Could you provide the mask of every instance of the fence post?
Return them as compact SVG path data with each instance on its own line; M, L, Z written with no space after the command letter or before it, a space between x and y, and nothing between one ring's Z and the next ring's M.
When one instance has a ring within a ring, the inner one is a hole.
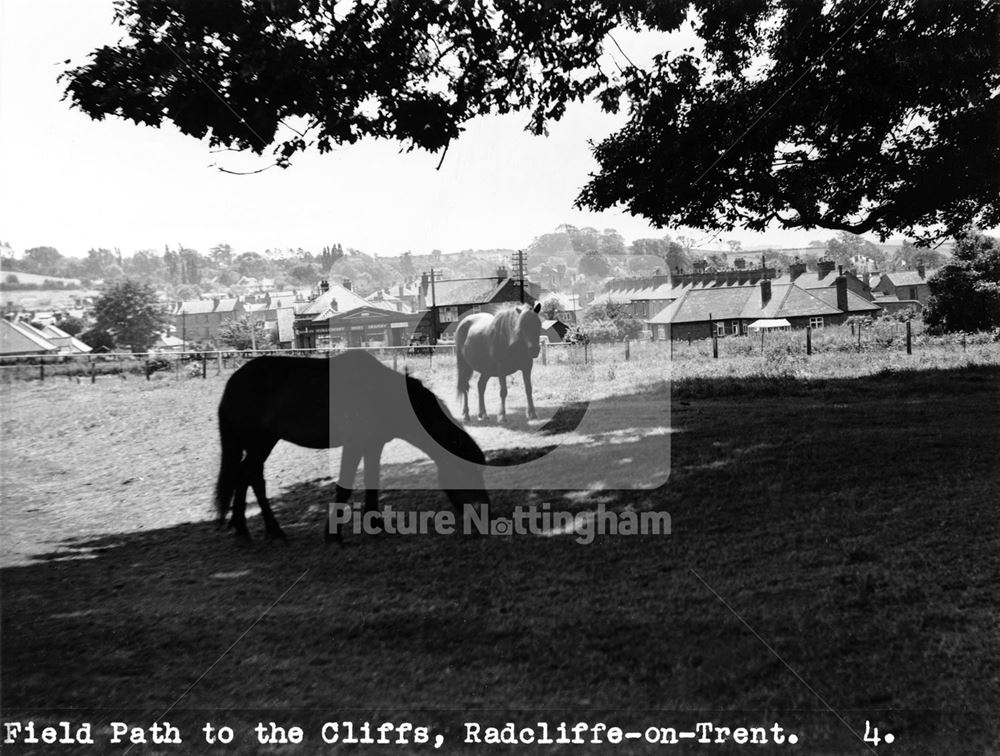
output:
M147 358L144 363L145 377L147 381L151 380L150 366L150 362L148 358Z
M207 377L207 355L202 354L202 377L204 381Z
M906 329L906 351L908 355L912 354L912 346L911 325L911 321L906 321L905 327Z
M761 354L763 355L764 351L765 333L765 329L761 327L760 331L761 337Z
M812 354L812 347L811 330L812 330L811 326L806 326L806 350L807 356Z
M858 322L857 326L857 351L860 352L861 350L861 338L862 326L861 322Z
M44 362L40 360L39 364L40 372L40 381L44 383L45 377Z
M713 358L716 359L718 358L718 339L717 335L713 334L712 339L712 344Z
M90 375L92 384L96 382L96 373L95 362L91 357L90 364Z
M627 337L625 340L625 358L624 356L625 361L629 361L630 357L630 341Z

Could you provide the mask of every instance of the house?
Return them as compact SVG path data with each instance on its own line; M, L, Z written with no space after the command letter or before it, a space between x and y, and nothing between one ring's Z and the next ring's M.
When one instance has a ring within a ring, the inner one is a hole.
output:
M323 280L320 284L318 296L306 304L296 306L292 326L294 347L301 349L330 349L340 347L358 347L368 345L403 346L409 344L411 335L422 315L402 313L381 303L368 301L353 291L349 280L345 280L343 285Z
M246 307L238 298L213 298L201 300L191 300L179 303L176 307L171 318L175 331L184 342L213 342L217 340L219 327L226 321L239 319L246 313Z
M496 276L490 278L431 281L426 273L421 278L418 305L423 314L417 326L416 338L434 342L454 332L458 322L467 314L478 312L495 312L503 308L522 301L521 282L508 276L507 268L499 267ZM541 287L526 280L524 284L523 302L533 305L541 293Z
M685 289L670 305L646 321L653 340L680 339L699 339L711 336L745 335L753 323L757 327L819 328L844 322L851 315L878 313L880 308L849 290L847 278L840 275L832 288L808 290L790 282L778 283L764 278L754 285L728 285Z
M59 347L26 322L15 322L0 318L0 356L18 356L55 354L59 353Z
M876 298L894 297L896 301L906 302L907 306L914 306L920 309L928 303L930 296L929 286L926 279L926 270L922 263L917 265L916 270L884 273L880 276L873 290Z

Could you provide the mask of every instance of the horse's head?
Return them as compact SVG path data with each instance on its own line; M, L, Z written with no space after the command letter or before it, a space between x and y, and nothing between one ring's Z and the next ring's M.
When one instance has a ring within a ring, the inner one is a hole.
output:
M476 447L480 460L476 461L454 460L449 463L439 464L439 484L456 510L461 512L466 504L489 504L489 498L486 488L482 468L485 463L485 458L480 449Z
M527 351L532 359L537 358L540 352L540 341L542 326L539 314L541 307L541 303L536 303L533 307L525 305L517 308L517 318L514 336L515 342L519 342Z

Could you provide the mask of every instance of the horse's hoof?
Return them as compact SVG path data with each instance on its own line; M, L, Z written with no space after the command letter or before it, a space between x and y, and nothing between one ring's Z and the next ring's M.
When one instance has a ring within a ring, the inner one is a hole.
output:
M529 420L537 420L537 414L534 412L529 412L527 416Z
M505 424L507 423L507 419L506 415L499 415L497 419L498 423Z

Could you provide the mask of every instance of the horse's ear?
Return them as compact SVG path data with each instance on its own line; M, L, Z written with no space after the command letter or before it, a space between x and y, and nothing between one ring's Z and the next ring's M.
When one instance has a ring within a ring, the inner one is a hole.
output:
M541 306L540 302L536 302L534 306L533 310L536 314L540 312L541 308Z

